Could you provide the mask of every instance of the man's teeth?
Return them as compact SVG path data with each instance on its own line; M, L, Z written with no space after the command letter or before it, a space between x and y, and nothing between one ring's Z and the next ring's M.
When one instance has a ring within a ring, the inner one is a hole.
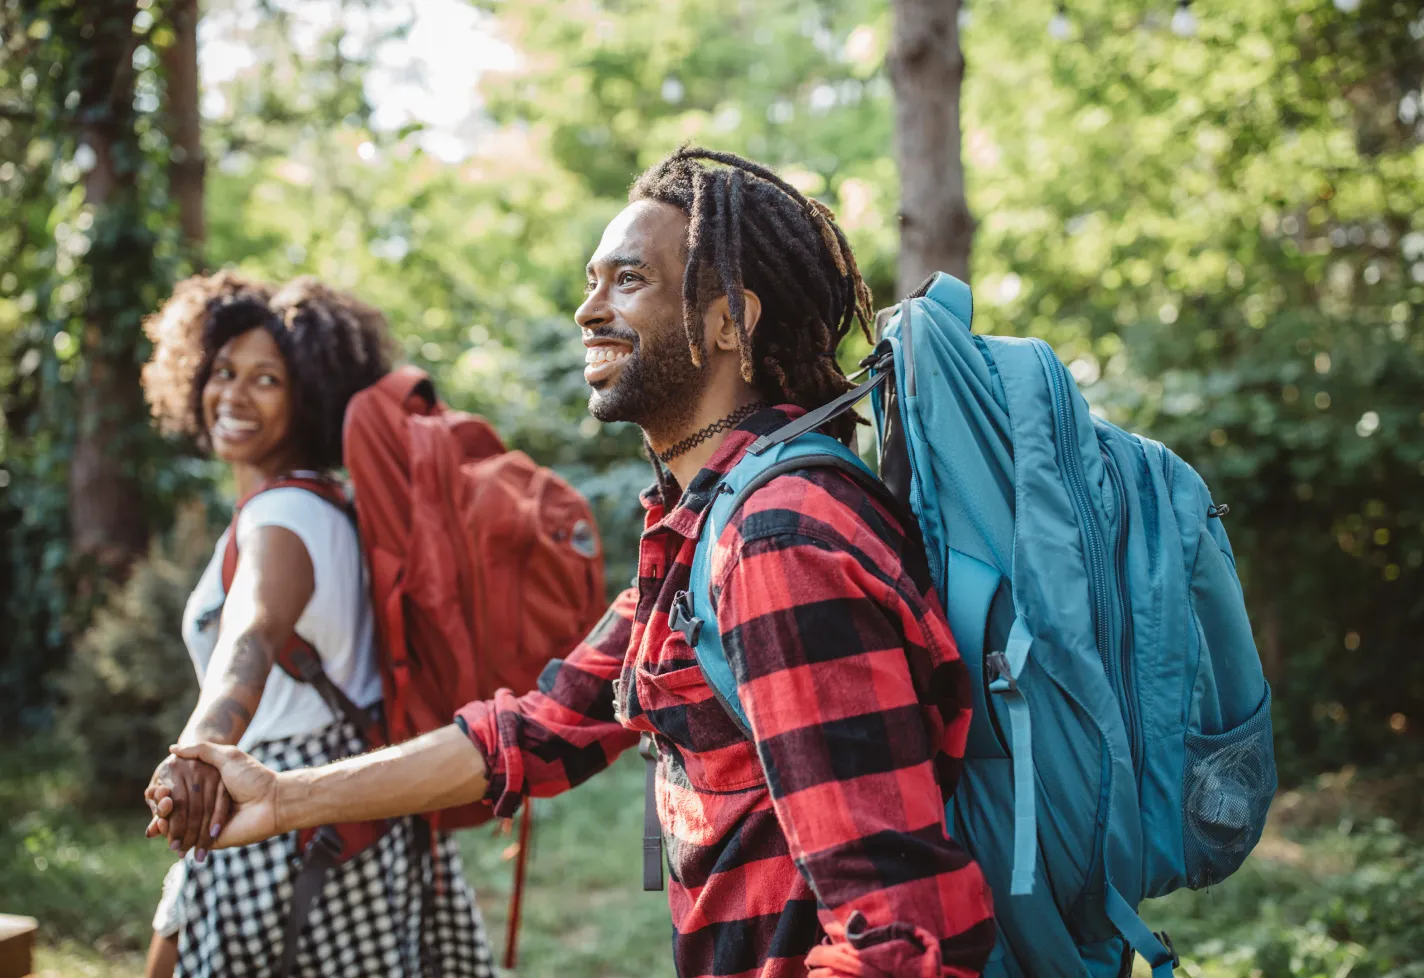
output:
M595 365L622 360L630 355L631 351L619 347L601 346L587 348L586 355L586 364Z

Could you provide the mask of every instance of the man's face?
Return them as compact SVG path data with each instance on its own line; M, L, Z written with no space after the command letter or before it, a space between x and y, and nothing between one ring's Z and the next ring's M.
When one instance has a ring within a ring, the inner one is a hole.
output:
M640 201L628 206L609 224L587 268L588 296L575 314L588 350L584 375L592 390L588 409L602 422L625 421L636 423L655 438L675 436L690 422L707 381L707 372L693 365L682 322L682 294L688 220L679 208L658 202Z

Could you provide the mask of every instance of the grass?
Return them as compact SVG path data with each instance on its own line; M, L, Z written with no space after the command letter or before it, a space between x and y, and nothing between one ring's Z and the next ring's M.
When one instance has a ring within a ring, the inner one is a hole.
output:
M1315 786L1278 797L1266 837L1246 866L1227 882L1206 892L1180 892L1142 907L1150 926L1168 930L1184 956L1185 978L1424 978L1424 848L1379 814L1373 791L1345 774L1322 778ZM70 978L138 978L160 882L172 856L142 837L143 812L80 813L65 803L74 783L61 754L33 746L0 754L0 911L26 913L42 920L37 974ZM670 924L664 895L640 891L641 761L631 751L610 771L563 797L538 803L518 973L523 978L671 978ZM483 828L461 834L467 874L476 886L495 950L502 953L512 863L503 858L512 838Z
M573 975L595 978L671 978L671 923L665 894L641 890L641 856L643 761L630 750L609 770L564 796L535 802L533 837L519 944L519 976L562 978ZM513 836L499 837L482 828L463 834L462 845L467 875L476 887L492 942L502 955L513 864L502 857Z
M1394 821L1380 814L1403 802L1402 815L1417 819L1417 783L1384 802L1379 784L1359 783L1349 771L1320 777L1309 789L1281 793L1274 803L1266 834L1245 865L1224 884L1201 891L1182 890L1163 899L1144 903L1139 910L1151 927L1168 931L1185 962L1181 974L1195 978L1424 978L1424 853L1417 834L1405 835ZM1149 974L1139 963L1138 976Z

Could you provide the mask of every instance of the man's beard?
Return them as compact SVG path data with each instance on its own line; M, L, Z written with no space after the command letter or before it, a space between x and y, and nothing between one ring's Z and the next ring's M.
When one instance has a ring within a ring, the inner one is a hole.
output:
M707 384L707 371L693 364L680 324L672 323L662 329L650 340L635 339L632 352L624 361L617 375L603 387L592 390L589 402L590 413L601 422L631 422L638 425L653 441L675 440L693 423L697 404Z

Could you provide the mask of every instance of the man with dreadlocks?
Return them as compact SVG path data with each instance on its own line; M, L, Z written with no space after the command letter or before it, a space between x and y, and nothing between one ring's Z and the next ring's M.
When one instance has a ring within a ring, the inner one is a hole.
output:
M866 329L872 300L832 213L761 166L729 154L685 148L642 174L587 265L588 295L575 315L585 343L591 412L602 421L631 421L643 428L658 480L647 493L637 579L576 651L547 670L535 692L466 705L452 726L412 742L323 768L274 774L231 747L205 745L178 751L216 764L239 807L216 844L234 844L303 826L429 810L484 797L506 817L529 795L552 795L580 783L640 740L656 764L655 814L644 849L668 844L675 959L679 976L959 976L979 974L995 938L989 894L979 869L945 833L944 805L955 785L968 727L968 679L907 528L890 508L844 472L826 467L787 471L757 488L725 526L710 530L705 517L722 480L754 441L851 389L835 358L836 345L854 328ZM709 597L747 721L743 726L709 684L673 611L686 597L694 552L701 532L716 532ZM855 419L844 414L828 432L849 442ZM645 864L645 884L661 885L661 863Z

